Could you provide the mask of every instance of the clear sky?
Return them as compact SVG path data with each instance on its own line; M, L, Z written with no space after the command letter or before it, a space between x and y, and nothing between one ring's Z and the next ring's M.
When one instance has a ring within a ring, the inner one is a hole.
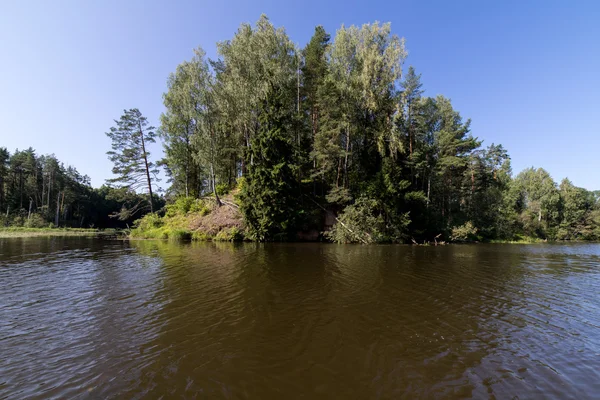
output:
M155 126L163 109L162 98L168 76L182 60L191 59L193 47L202 46L211 58L216 56L215 42L232 38L241 21L254 23L264 12L276 26L284 26L293 41L304 47L316 26L321 24L333 35L340 25L360 24L374 21L391 22L393 32L405 38L409 55L405 66L412 65L421 73L426 95L445 94L465 118L472 118L472 133L488 144L501 142L510 153L515 174L528 166L545 167L557 182L568 176L576 185L600 190L600 1L355 1L161 1L18 1L0 0L0 145L9 149L33 147L40 154L54 153L59 159L91 177L93 186L100 186L111 174L111 165L106 156L111 144L105 133L126 108L139 108ZM153 158L159 158L162 146L153 148Z

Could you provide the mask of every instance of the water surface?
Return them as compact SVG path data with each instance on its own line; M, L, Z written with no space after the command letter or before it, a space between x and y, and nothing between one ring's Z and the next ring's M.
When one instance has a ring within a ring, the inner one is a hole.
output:
M0 239L0 399L47 398L253 398L260 399L401 398L595 398L600 391L600 244L550 245L487 245L427 247L393 246L345 246L314 244L273 244L269 245L216 243L175 244L149 241L131 242L107 241L85 238Z

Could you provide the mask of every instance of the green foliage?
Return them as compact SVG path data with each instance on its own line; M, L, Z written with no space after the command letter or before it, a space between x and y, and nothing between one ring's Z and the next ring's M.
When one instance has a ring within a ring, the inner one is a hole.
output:
M146 230L163 227L163 221L159 215L155 213L151 213L146 215L142 218L136 221L134 225L134 229Z
M192 233L186 230L182 229L175 229L171 230L166 233L169 240L174 241L188 241L192 239Z
M158 171L149 159L150 155L147 146L155 141L156 134L153 127L148 125L147 120L138 109L125 110L119 120L115 120L116 126L112 127L106 134L112 141L112 150L106 153L113 165L112 173L118 176L107 181L112 184L117 184L119 188L126 189L121 193L134 192L144 188L148 193L147 199L150 212L154 212L154 204L151 175L155 176ZM137 204L134 212L119 214L119 218L126 219L135 214L142 208Z
M376 200L363 197L359 197L355 203L346 207L331 230L325 233L326 237L336 243L365 243L363 244L386 242L398 242L405 238L406 234L406 228L410 222L407 214L403 214L396 219L393 224L387 224L380 205Z
M133 237L181 240L239 240L243 237L261 241L308 237L307 232L323 231L331 214L339 215L339 221L325 237L337 242L427 242L441 236L457 241L482 240L526 241L535 240L600 240L600 193L579 188L564 179L559 186L544 169L528 168L513 178L508 151L495 143L485 148L450 100L444 96L426 97L421 76L412 66L402 70L406 54L404 41L392 32L389 24L374 23L340 28L332 38L320 25L303 51L298 50L283 28L276 28L264 14L254 25L242 24L231 39L217 43L218 58L211 61L200 47L169 76L159 128L157 133L137 109L126 110L107 135L113 140L109 157L114 165L114 187L91 188L89 179L51 156L38 156L32 148L13 153L0 147L0 221L1 225L128 226L141 217L132 230ZM170 181L163 218L151 212L163 209L164 199L151 193L155 169L146 146L159 134L166 153L161 163ZM244 222L232 201L239 203Z
M108 215L119 211L122 205L107 197L108 193L104 188L94 189L90 186L90 178L81 174L73 167L64 165L53 155L39 155L31 148L21 151L17 150L12 154L4 148L0 148L0 214L2 218L1 225L20 226L26 225L29 214L34 218L29 224L46 227L51 224L63 227L124 227L130 220L121 222L109 219Z
M229 185L224 183L222 183L216 185L216 191L217 195L222 196L226 195L230 192L230 188L231 189Z
M101 234L96 230L92 229L70 228L55 228L54 226L37 228L31 227L12 227L5 228L0 228L0 238L23 237L57 237L66 236L89 237L95 236ZM111 232L112 235L117 232Z
M296 224L296 218L298 210L299 184L297 177L297 166L295 159L293 138L290 134L291 122L285 106L285 93L280 89L275 89L264 102L261 111L261 128L253 138L250 151L253 162L249 167L245 180L241 187L240 199L241 203L241 210L245 218L251 238L260 241L274 240L275 236L282 237L293 235Z
M242 241L244 240L244 236L242 232L237 228L235 227L231 227L233 228L227 228L222 230L218 232L214 239L216 241Z
M43 228L48 227L48 223L41 215L33 213L24 223L24 227L31 228Z
M193 241L207 241L211 239L206 233L206 232L199 231L196 231L192 232L192 237L191 237Z
M210 209L204 201L200 199L196 199L191 197L178 197L174 202L165 206L165 217L174 217L178 215L185 215L189 213L198 213L201 215L205 215L210 213Z
M458 226L453 227L450 237L452 241L457 242L465 242L474 241L478 240L477 234L478 230L471 221L467 221L465 224Z

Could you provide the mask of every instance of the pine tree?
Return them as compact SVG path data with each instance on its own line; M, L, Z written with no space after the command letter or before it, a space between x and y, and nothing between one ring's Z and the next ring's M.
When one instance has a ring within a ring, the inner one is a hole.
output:
M108 182L131 191L145 189L148 193L148 203L150 212L154 212L152 184L152 179L157 173L154 163L149 160L150 153L147 147L149 143L154 143L156 134L153 127L148 125L147 120L137 108L126 110L119 120L115 120L116 126L111 128L106 134L112 141L112 150L106 153L114 164L112 171L118 177L108 180ZM123 213L120 217L125 219L141 209L138 204L135 208Z
M0 150L0 213L3 213L5 209L5 205L6 201L5 202L6 195L5 188L6 180L8 177L9 167L10 153L5 147L1 147Z

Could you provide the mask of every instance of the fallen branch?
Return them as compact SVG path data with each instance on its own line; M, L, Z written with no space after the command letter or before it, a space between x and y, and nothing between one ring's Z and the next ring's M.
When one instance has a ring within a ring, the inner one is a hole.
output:
M339 219L334 215L335 220L339 223L353 235L359 239L364 244L369 244L366 240L358 235L352 230L347 226ZM315 204L324 211L326 212L330 212L318 203L309 197L305 195L302 195L312 201Z
M223 200L224 199L219 199L221 203L235 209L239 209L239 206L233 203ZM210 196L206 196L201 198L203 200L209 200L213 201L218 204L216 198Z

